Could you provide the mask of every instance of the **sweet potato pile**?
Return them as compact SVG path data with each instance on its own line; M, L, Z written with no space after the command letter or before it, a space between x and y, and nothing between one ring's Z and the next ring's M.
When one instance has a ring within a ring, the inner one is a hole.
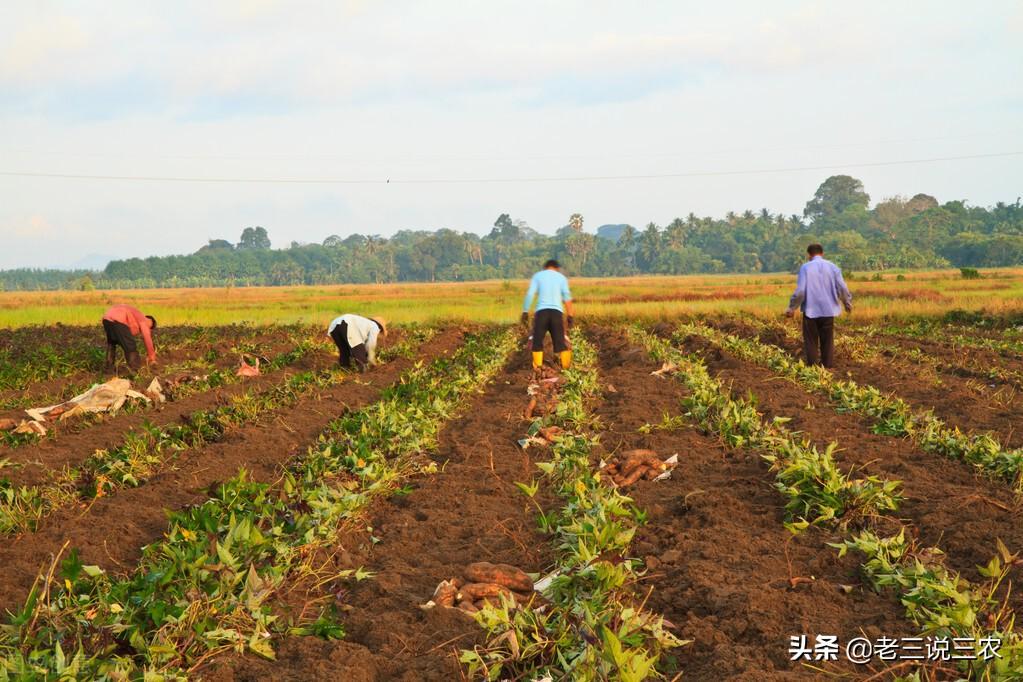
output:
M464 577L444 580L438 585L430 601L423 605L423 609L438 606L449 608L458 608L469 613L474 613L487 605L500 605L502 595L510 599L517 605L527 603L534 595L533 581L524 571L507 564L494 564L487 562L477 562L467 566L464 570Z
M546 365L534 370L532 379L527 389L530 400L525 413L525 419L532 419L537 416L542 416L552 413L556 407L561 384L563 380L557 370Z
M613 461L607 464L603 471L609 475L614 484L620 487L627 487L641 479L652 480L674 467L674 463L667 461L662 461L655 451L645 449L636 449L620 453Z

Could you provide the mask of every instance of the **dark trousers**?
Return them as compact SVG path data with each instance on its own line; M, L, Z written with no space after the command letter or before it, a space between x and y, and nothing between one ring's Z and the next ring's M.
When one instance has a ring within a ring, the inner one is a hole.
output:
M130 329L126 324L104 319L102 323L106 336L107 346L107 355L106 362L108 371L113 371L116 358L116 347L120 346L123 350L127 364L133 370L138 370L141 366L141 359L137 351L137 346Z
M369 361L368 354L365 344L359 344L353 347L349 343L347 336L348 329L347 322L342 322L335 327L331 333L331 337L338 349L339 353L339 363L341 367L347 368L351 368L353 358L360 371L365 370Z
M568 349L565 337L564 317L561 311L554 309L543 309L536 311L534 318L532 349L535 353L543 350L545 336L548 332L551 334L554 351L560 353Z
M809 318L803 315L803 331L805 362L809 365L822 365L826 368L832 368L834 359L834 317Z

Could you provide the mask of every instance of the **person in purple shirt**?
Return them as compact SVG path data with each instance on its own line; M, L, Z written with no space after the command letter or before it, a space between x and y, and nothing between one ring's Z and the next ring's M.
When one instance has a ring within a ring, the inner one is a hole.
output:
M852 295L845 283L840 270L837 265L823 258L823 247L819 244L810 244L807 249L808 262L802 265L798 274L796 289L791 298L785 314L789 317L794 316L797 307L802 310L803 318L802 322L805 360L808 364L831 368L834 360L834 318L841 314L840 303L850 314L852 310Z

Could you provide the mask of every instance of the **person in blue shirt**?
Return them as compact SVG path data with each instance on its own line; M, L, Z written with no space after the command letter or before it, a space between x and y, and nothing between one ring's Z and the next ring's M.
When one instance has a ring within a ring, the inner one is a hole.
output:
M543 349L545 337L549 331L552 338L554 351L558 354L562 369L570 368L572 355L568 345L567 331L573 325L573 316L572 299L567 279L560 271L560 265L557 260L551 259L544 264L544 268L532 277L525 299L521 318L523 325L529 327L529 311L535 297L536 303L532 336L532 366L537 368L543 365Z
M789 317L794 316L797 306L803 312L803 324L804 353L806 363L831 368L834 360L834 318L841 314L840 302L847 312L852 313L852 296L837 265L823 258L823 247L819 244L810 244L807 249L808 262L802 265L798 274L797 285L785 314Z

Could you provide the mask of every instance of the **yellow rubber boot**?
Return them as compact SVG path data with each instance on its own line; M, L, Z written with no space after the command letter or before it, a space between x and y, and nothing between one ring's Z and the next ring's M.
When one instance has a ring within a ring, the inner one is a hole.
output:
M570 368L572 360L572 350L567 350L560 353L560 361L562 369L566 370Z
M533 368L540 368L543 364L543 351L533 351L532 354L532 364Z

